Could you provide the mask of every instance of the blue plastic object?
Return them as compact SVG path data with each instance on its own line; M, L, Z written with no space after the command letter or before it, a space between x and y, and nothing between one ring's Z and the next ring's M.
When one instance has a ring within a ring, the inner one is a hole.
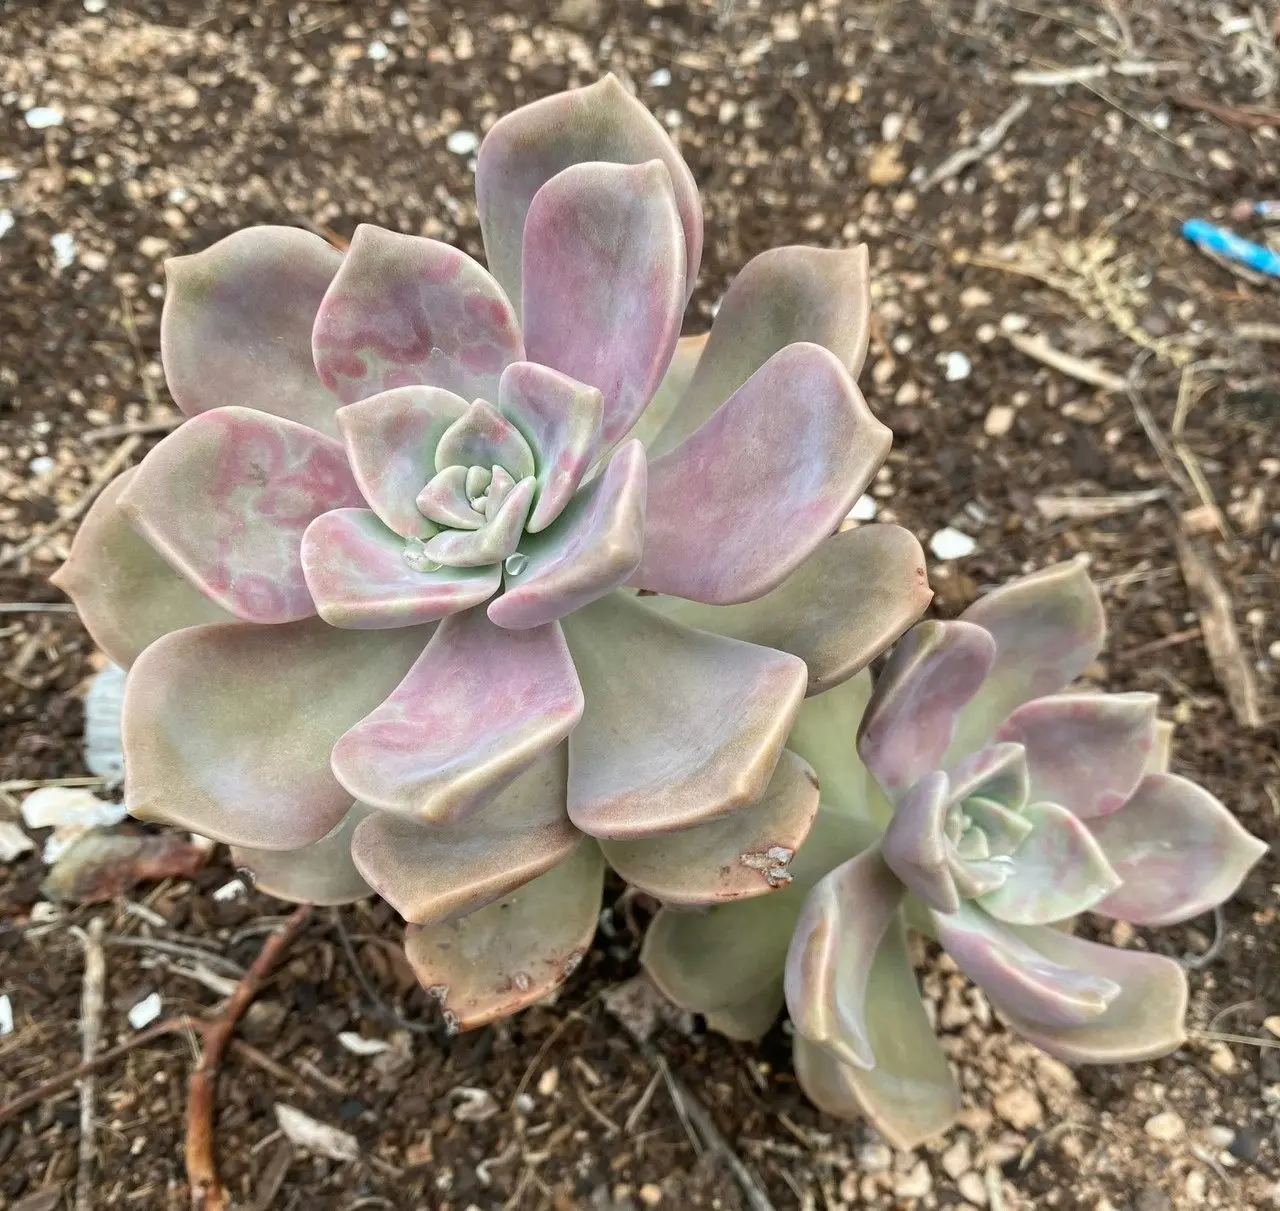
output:
M1182 232L1185 237L1207 250L1229 258L1259 272L1275 277L1280 277L1280 255L1269 248L1245 239L1226 229L1202 219L1189 219L1183 223Z

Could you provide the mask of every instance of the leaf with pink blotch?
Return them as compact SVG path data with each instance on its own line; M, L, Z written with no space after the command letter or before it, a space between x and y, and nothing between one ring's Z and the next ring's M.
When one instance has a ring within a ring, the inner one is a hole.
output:
M835 531L887 455L892 435L872 414L840 361L821 345L793 343L770 359L690 439L650 464L645 551L632 585L720 606L749 601L774 589Z
M498 564L479 567L440 567L432 571L419 570L406 560L406 539L388 529L371 510L350 508L325 512L308 526L302 538L301 557L308 587L320 617L333 626L358 630L386 629L431 622L485 602L500 588L502 570Z
M683 278L687 298L694 288L703 242L702 213L694 179L663 126L610 73L594 84L540 99L499 119L485 136L476 161L476 195L487 263L514 301L522 297L521 265L526 216L532 200L545 183L573 164L596 162L632 165L660 159L670 176L683 233Z
M1108 816L1088 822L1096 839L1123 881L1122 887L1097 907L1098 912L1136 924L1167 925L1190 919L1225 901L1236 891L1248 872L1268 850L1266 843L1246 831L1223 804L1197 784L1175 774L1148 774L1125 805Z
M302 535L312 520L331 509L364 504L339 444L302 425L245 408L231 407L202 412L167 437L147 456L119 498L119 506L146 540L210 599L241 620L259 623L283 623L314 615L315 608L307 588L300 555Z
M685 298L683 233L670 175L660 160L635 165L588 163L573 165L550 179L535 195L528 209L523 239L522 312L528 359L553 368L604 393L600 441L606 449L630 430L657 389L679 338Z
M356 229L343 262L320 305L312 333L312 350L320 380L342 403L352 403L388 389L414 385L442 387L466 398L495 398L499 377L506 364L521 359L524 352L515 312L501 288L478 263L456 249L433 239L392 232L364 223Z
M333 748L332 771L354 797L379 808L434 822L459 820L482 806L565 739L583 713L583 694L558 623L518 632L495 627L480 609L446 617L413 667L387 699L340 738Z
M452 466L491 468L499 465L516 481L535 475L535 463L532 450L520 431L490 403L483 399L477 399L470 404L464 413L442 436L435 450L434 463L437 472Z
M334 412L339 402L321 383L311 356L311 331L319 305L343 259L342 254L320 237L295 227L257 226L232 233L201 252L165 261L166 291L161 320L161 356L167 385L179 407L189 416L224 406L250 407L297 422L335 437Z
M252 878L254 889L288 902L318 905L343 905L375 894L356 868L351 853L353 835L359 823L369 816L371 809L357 802L333 829L317 842L297 850L263 850L237 846L231 848L231 858L237 868L247 870Z

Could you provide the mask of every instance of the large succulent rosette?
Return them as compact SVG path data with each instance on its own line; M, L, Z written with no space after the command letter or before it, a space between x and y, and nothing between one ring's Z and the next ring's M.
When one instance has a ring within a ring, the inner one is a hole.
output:
M785 998L795 1030L794 1055L800 1082L819 1107L845 1117L865 1115L896 1144L909 1148L950 1126L959 1108L959 1090L920 1000L907 949L908 927L935 938L1014 1029L1050 1054L1069 1062L1117 1062L1165 1055L1183 1042L1188 985L1180 963L1144 950L1111 948L1073 935L1072 920L1087 911L1141 926L1188 920L1228 899L1266 848L1202 787L1168 771L1171 729L1157 720L1155 695L1066 690L1096 659L1105 638L1102 604L1081 563L1069 563L1014 581L978 600L956 621L919 623L899 641L873 689L866 674L805 705L788 743L811 761L821 777L823 805L810 837L793 863L794 883L764 905L726 905L699 916L663 909L646 939L645 965L668 994L727 1033L749 1037L768 1028Z
M253 227L170 264L160 338L167 382L187 421L100 496L58 577L100 645L129 671L123 721L129 810L228 842L264 889L290 899L337 904L377 890L409 920L408 957L459 1026L472 1026L531 1002L565 977L593 935L605 858L633 883L677 902L753 897L781 885L818 806L812 771L782 745L804 697L849 678L918 616L928 599L919 544L896 526L836 531L887 453L890 438L853 385L866 349L867 254L785 247L752 260L727 293L708 338L678 339L703 241L693 177L659 124L614 79L535 103L496 123L478 153L477 194L489 271L449 245L362 225L345 253L298 228Z

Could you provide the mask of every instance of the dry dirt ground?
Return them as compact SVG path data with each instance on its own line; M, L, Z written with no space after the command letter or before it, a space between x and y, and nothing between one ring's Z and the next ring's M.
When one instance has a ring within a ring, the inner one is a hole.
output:
M469 140L518 103L616 70L677 136L703 191L708 247L686 330L702 330L731 275L754 253L781 242L870 243L879 313L862 387L897 439L873 492L881 515L928 537L949 525L975 540L972 555L930 564L940 613L961 609L982 586L1074 551L1089 554L1111 611L1112 638L1095 675L1111 688L1155 690L1180 724L1176 768L1200 778L1270 842L1280 838L1277 669L1280 664L1280 370L1274 285L1233 272L1181 240L1179 223L1268 197L1280 157L1274 5L1232 2L992 0L674 0L340 3L313 0L0 0L0 812L11 816L27 781L82 775L80 697L95 656L83 631L46 585L92 492L173 420L157 358L163 260L253 222L298 223L346 237L361 220L447 239L479 256ZM384 904L314 917L260 995L239 1036L277 1066L240 1051L225 1059L216 1136L221 1170L238 1207L297 1209L738 1208L747 1205L727 1167L690 1138L658 1069L605 1014L600 994L635 971L639 920L608 912L595 950L558 1001L476 1034L444 1039L397 954L397 924ZM1117 1211L1279 1207L1280 962L1275 863L1269 858L1214 922L1119 939L1179 956L1214 951L1193 973L1192 1041L1159 1063L1072 1072L1018 1042L945 964L923 955L923 983L967 1093L963 1122L945 1141L895 1155L867 1129L817 1115L796 1090L782 1026L757 1048L667 1027L654 1038L662 1063L698 1097L777 1207ZM104 916L109 941L103 1047L131 1038L126 1009L159 990L166 1015L207 1010L219 995L183 973L194 961L126 944L143 936L189 947L224 978L249 964L282 906L259 895L221 904L207 894L232 876L221 856L197 879L146 889L150 923L120 903L49 921L35 856L0 868L0 983L17 1021L0 1043L0 1100L76 1064L82 952L69 925ZM192 1040L179 1034L138 1049L98 1076L91 1208L187 1206L180 1141ZM0 1208L71 1207L80 1131L74 1089L0 1125ZM278 1101L355 1136L360 1159L333 1162L296 1150L276 1130ZM1199 557L1225 590L1216 604L1189 595L1187 561ZM348 1029L393 1042L379 1057L357 1057L336 1041ZM397 1029L370 1000L369 988L414 1025ZM1081 364L1046 365L1036 337ZM341 939L353 939L364 989Z

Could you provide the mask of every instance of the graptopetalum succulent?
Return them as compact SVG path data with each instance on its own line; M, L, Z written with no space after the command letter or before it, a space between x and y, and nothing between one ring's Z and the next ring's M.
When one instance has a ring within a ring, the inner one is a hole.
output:
M787 743L819 772L823 803L810 837L793 862L794 883L766 902L719 906L699 915L663 907L646 937L643 962L671 998L736 1038L763 1034L785 1001L792 1016L796 1073L815 1104L845 1118L864 1114L896 1144L909 1148L950 1126L959 1107L958 1088L920 1000L907 949L908 927L937 940L1013 1028L1065 1062L1118 1062L1166 1055L1182 1042L1188 985L1179 962L1138 949L1114 949L1073 935L1073 918L1085 911L1144 926L1181 922L1225 901L1266 849L1220 802L1192 781L1168 772L1171 727L1157 720L1155 695L1067 690L1100 653L1105 632L1101 601L1082 564L1072 561L1014 581L980 598L956 621L919 622L898 642L872 692L868 673L804 705Z
M441 242L361 225L344 253L299 228L252 227L169 264L160 343L169 391L189 419L97 499L58 578L102 648L129 671L122 718L129 811L226 841L264 889L287 899L340 904L377 890L409 921L408 957L458 1027L474 1026L534 1001L566 977L595 929L605 858L630 882L674 903L756 897L781 885L818 806L812 770L782 745L804 697L850 678L919 616L929 598L919 543L898 527L838 528L886 455L891 437L856 390L868 327L867 250L776 249L752 260L730 287L708 337L678 339L700 257L703 225L694 179L661 126L614 78L534 103L495 123L477 156L477 204L489 269Z

